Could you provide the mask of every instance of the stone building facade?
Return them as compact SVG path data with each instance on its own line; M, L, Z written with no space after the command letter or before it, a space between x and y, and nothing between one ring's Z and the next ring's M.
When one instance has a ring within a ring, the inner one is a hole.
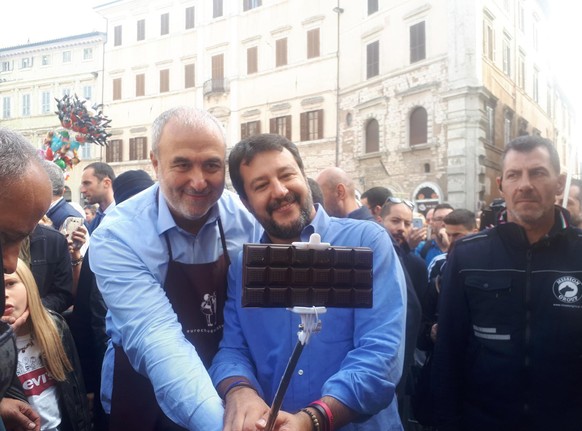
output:
M57 108L55 98L60 99L64 94L77 95L86 100L88 105L98 104L102 101L103 63L103 52L106 35L99 31L18 46L0 48L0 126L18 130L40 149L48 132L61 126L55 112ZM70 171L70 177L67 182L67 198L80 202L79 186L81 181L82 166L100 158L102 149L95 145L87 144L79 148L79 158L83 161L80 167Z
M151 122L163 111L176 105L193 105L210 111L224 124L229 148L243 137L261 132L282 133L296 142L305 161L307 176L314 176L326 166L338 165L352 175L361 191L380 185L390 188L395 195L415 200L422 211L444 200L456 206L477 210L498 195L495 179L500 172L500 156L506 141L523 133L536 133L554 140L563 160L570 158L571 108L552 76L548 58L546 18L549 10L545 0L374 0L358 1L336 0L166 0L162 1L114 0L94 8L107 22L102 69L102 99L112 123L110 146L100 155L119 173L128 169L144 168L153 174L149 161Z

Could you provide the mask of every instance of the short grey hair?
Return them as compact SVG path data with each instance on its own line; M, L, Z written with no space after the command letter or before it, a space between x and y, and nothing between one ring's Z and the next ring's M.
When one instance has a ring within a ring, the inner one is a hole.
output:
M65 186L65 182L64 173L62 169L52 161L43 160L43 166L49 177L52 187L52 196L62 196L64 192Z
M191 126L202 129L212 130L216 131L224 144L226 149L226 139L223 127L221 123L216 118L206 111L196 108L185 106L180 106L168 110L159 115L153 122L152 133L152 151L157 157L159 149L159 144L163 130L166 125L170 120L174 119L185 125Z
M40 168L40 160L37 149L21 134L6 128L0 128L0 182L4 186L20 180L26 176L29 172L31 165L37 164ZM0 191L0 195L4 192Z

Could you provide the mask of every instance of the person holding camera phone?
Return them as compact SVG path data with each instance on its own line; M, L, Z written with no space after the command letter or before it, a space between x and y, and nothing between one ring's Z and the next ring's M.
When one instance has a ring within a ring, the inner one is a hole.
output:
M261 134L242 140L232 150L229 157L229 171L233 185L245 205L265 229L261 243L290 244L295 241L307 242L312 233L321 234L321 240L334 246L369 247L373 250L373 307L365 309L331 308L320 317L323 330L311 338L297 365L298 372L293 378L274 426L292 430L306 429L367 430L402 430L395 393L402 371L404 351L404 333L406 300L404 272L385 229L377 223L346 218L329 217L322 206L314 207L301 158L295 145L281 135ZM224 313L224 335L210 371L213 380L225 402L224 430L265 429L269 409L294 343L299 317L284 309L241 308L242 280L242 252L230 265L228 295Z
M443 203L437 205L434 209L433 215L429 227L430 237L427 236L426 240L420 243L415 249L415 253L424 259L427 267L434 258L438 255L446 252L450 243L447 236L444 227L444 217L455 209L449 204Z

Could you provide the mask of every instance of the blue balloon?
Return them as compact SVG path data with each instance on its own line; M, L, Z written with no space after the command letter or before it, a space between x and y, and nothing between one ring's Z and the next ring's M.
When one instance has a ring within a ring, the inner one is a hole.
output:
M57 152L63 145L60 135L57 134L59 133L55 133L52 139L51 146L51 148L53 152Z
M80 147L80 143L73 138L70 142L70 149L72 150L76 150Z

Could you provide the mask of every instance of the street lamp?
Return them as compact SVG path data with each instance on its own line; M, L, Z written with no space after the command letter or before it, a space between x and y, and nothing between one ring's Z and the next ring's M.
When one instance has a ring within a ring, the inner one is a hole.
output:
M339 168L340 162L339 158L340 156L340 121L339 117L340 113L340 17L344 10L344 9L340 7L340 0L337 0L337 6L333 8L333 12L337 13L337 39L336 62L336 128L335 151L335 166Z

